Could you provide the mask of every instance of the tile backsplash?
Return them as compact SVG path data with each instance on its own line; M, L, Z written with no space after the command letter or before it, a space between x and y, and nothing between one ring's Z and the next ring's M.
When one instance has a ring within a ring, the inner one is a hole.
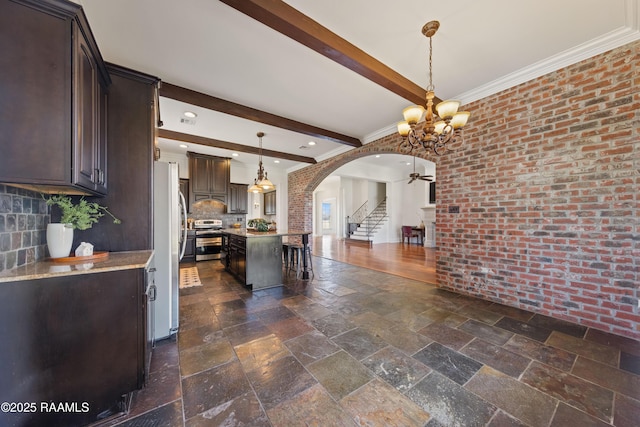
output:
M46 227L50 220L47 204L39 193L31 191L0 184L0 271L9 270L25 264L31 263L45 257L46 241Z
M234 223L239 222L244 228L246 225L246 214L237 214L225 213L226 207L224 203L214 200L208 199L192 203L191 207L192 213L188 216L193 219L221 219L223 223L223 228L230 228Z

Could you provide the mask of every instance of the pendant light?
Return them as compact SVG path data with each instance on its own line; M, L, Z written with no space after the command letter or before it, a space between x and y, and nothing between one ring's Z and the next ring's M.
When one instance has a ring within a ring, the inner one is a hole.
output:
M275 185L268 179L267 174L264 170L262 159L262 138L265 134L262 132L258 132L257 135L259 139L259 167L257 173L257 177L254 181L254 184L248 188L248 192L255 193L262 193L266 191L270 191L275 190Z

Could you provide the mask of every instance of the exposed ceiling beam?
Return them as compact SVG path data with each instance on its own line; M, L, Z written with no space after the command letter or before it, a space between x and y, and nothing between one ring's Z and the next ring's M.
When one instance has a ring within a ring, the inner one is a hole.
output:
M318 138L328 139L334 142L351 146L356 148L363 146L359 139L328 130L309 125L239 104L168 83L162 82L159 95L179 101L258 122Z
M260 151L258 147L248 146L230 142L213 139L159 128L157 131L157 136L163 138L223 149L259 155ZM275 151L262 149L262 155L264 156L312 164L318 163L313 158Z
M231 7L249 16L311 49L323 55L413 103L423 105L425 101L426 90L417 85L312 19L281 0L219 0Z

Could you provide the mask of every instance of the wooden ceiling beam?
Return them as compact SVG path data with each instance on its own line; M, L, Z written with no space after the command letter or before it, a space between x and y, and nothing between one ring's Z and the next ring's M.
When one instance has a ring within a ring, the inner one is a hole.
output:
M277 127L311 136L317 138L327 139L335 142L357 148L363 146L359 139L328 130L309 125L239 104L189 89L164 82L162 82L160 89L160 95L169 98L208 109Z
M211 147L259 155L260 152L258 147L248 146L230 142L213 139L159 128L157 131L157 137L186 142ZM268 157L276 158L305 163L313 164L317 163L314 158L302 156L270 150L262 149L262 155Z
M415 104L425 105L426 90L417 85L357 47L291 6L280 0L219 0L231 7L249 16L294 40L338 63Z

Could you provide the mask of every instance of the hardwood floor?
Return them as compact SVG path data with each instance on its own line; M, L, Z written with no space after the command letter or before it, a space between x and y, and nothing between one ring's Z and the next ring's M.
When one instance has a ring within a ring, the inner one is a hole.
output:
M403 277L418 280L436 285L435 264L435 248L426 248L415 243L410 244L404 243L381 243L368 246L346 242L344 239L340 239L333 236L326 235L313 237L312 254L317 256Z

